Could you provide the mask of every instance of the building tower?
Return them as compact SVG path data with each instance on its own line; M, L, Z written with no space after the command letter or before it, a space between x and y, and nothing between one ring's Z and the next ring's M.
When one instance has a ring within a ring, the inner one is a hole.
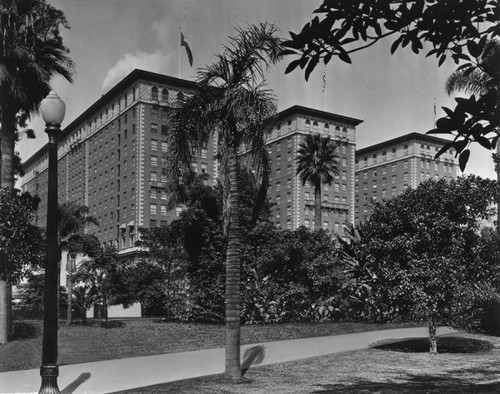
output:
M431 178L435 179L440 178L450 179L459 176L459 166L453 149L449 150L434 161L435 154L449 141L444 139L418 133L411 133L406 135L364 148L356 151L355 172L356 170L355 185L356 202L355 207L355 223L362 221L369 215L371 202L398 195L408 187L415 188L420 182Z

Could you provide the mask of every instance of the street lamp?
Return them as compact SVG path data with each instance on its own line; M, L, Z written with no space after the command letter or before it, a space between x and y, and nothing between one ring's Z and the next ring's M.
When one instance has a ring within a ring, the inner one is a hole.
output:
M39 393L60 393L57 383L57 379L59 372L57 362L58 344L58 299L57 294L58 290L58 275L59 249L57 233L58 219L57 145L60 132L60 127L65 115L65 104L54 91L51 91L45 99L40 103L40 111L46 126L45 130L49 137L48 150L48 183L47 206L47 240L45 270L44 303L44 317L42 351L42 364L40 368L41 384Z

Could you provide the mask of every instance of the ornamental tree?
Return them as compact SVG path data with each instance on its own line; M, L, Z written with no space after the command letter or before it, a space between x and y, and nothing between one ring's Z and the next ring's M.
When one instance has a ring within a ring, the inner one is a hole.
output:
M479 284L490 283L494 280L492 270L486 270L477 262L478 256L475 249L479 239L479 222L494 213L491 207L498 192L494 181L469 176L448 182L444 180L427 180L414 189L408 189L402 194L391 199L374 203L372 215L359 227L364 236L360 239L361 260L368 265L373 276L370 281L371 294L369 298L369 308L373 317L379 320L411 320L428 319L431 352L436 352L436 325L438 321L446 323L453 315L460 303L460 294L476 292Z

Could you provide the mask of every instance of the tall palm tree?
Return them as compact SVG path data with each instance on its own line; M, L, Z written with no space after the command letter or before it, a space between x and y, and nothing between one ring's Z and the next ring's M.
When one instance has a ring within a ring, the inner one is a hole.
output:
M496 90L500 101L500 42L496 40L487 40L478 58L478 62L471 67L459 69L451 74L447 80L445 86L446 92L450 95L455 92L460 91L472 94L484 95L492 90ZM497 205L497 232L500 233L500 196ZM495 170L497 174L497 181L500 186L500 169L498 165L495 165ZM497 159L500 158L500 141L497 141ZM495 126L500 137L500 123Z
M73 265L77 254L86 252L96 238L92 235L88 236L84 232L87 226L93 224L98 226L99 222L95 217L89 214L90 210L86 205L79 205L73 202L68 202L59 205L58 226L59 243L61 250L65 250L69 253L67 284L68 299L67 320L67 324L70 325L72 321L72 278L74 267ZM61 271L58 270L59 276ZM58 281L60 284L60 277Z
M339 174L338 167L339 159L336 153L337 145L334 141L327 137L322 137L319 133L306 135L305 140L299 145L297 160L298 165L297 172L301 179L304 186L308 181L314 186L315 192L315 210L314 229L321 229L321 194L322 186L325 182L330 186L333 181L335 176Z
M240 238L239 197L240 191L238 185L239 153L243 146L254 153L256 163L264 156L265 137L271 129L273 118L277 111L274 94L266 88L264 75L266 70L281 58L281 41L276 36L277 29L273 24L264 23L259 25L252 25L245 29L237 29L237 34L217 57L215 63L199 70L197 74L198 90L183 98L172 119L173 129L170 135L169 151L166 170L176 186L190 178L192 160L203 144L216 133L218 157L221 168L224 197L224 224L228 240L226 259L226 377L230 379L241 379L240 356Z
M0 187L12 190L14 186L15 142L18 137L19 120L25 119L31 113L37 111L40 102L50 91L50 80L53 75L61 75L70 82L73 68L72 62L68 56L69 50L63 43L60 33L60 27L68 28L69 26L62 12L46 3L45 0L0 0L0 7L0 147L1 155L0 178ZM8 278L0 278L0 343L6 343L8 334L11 329L10 308L10 284Z

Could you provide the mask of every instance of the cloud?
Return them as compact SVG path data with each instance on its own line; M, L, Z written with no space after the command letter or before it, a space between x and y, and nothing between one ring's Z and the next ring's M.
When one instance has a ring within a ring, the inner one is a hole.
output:
M101 89L103 94L106 92L127 75L136 68L159 73L167 73L173 60L173 53L165 53L160 50L151 53L139 51L134 54L128 53L122 58L118 60L114 66L109 70L103 82Z

